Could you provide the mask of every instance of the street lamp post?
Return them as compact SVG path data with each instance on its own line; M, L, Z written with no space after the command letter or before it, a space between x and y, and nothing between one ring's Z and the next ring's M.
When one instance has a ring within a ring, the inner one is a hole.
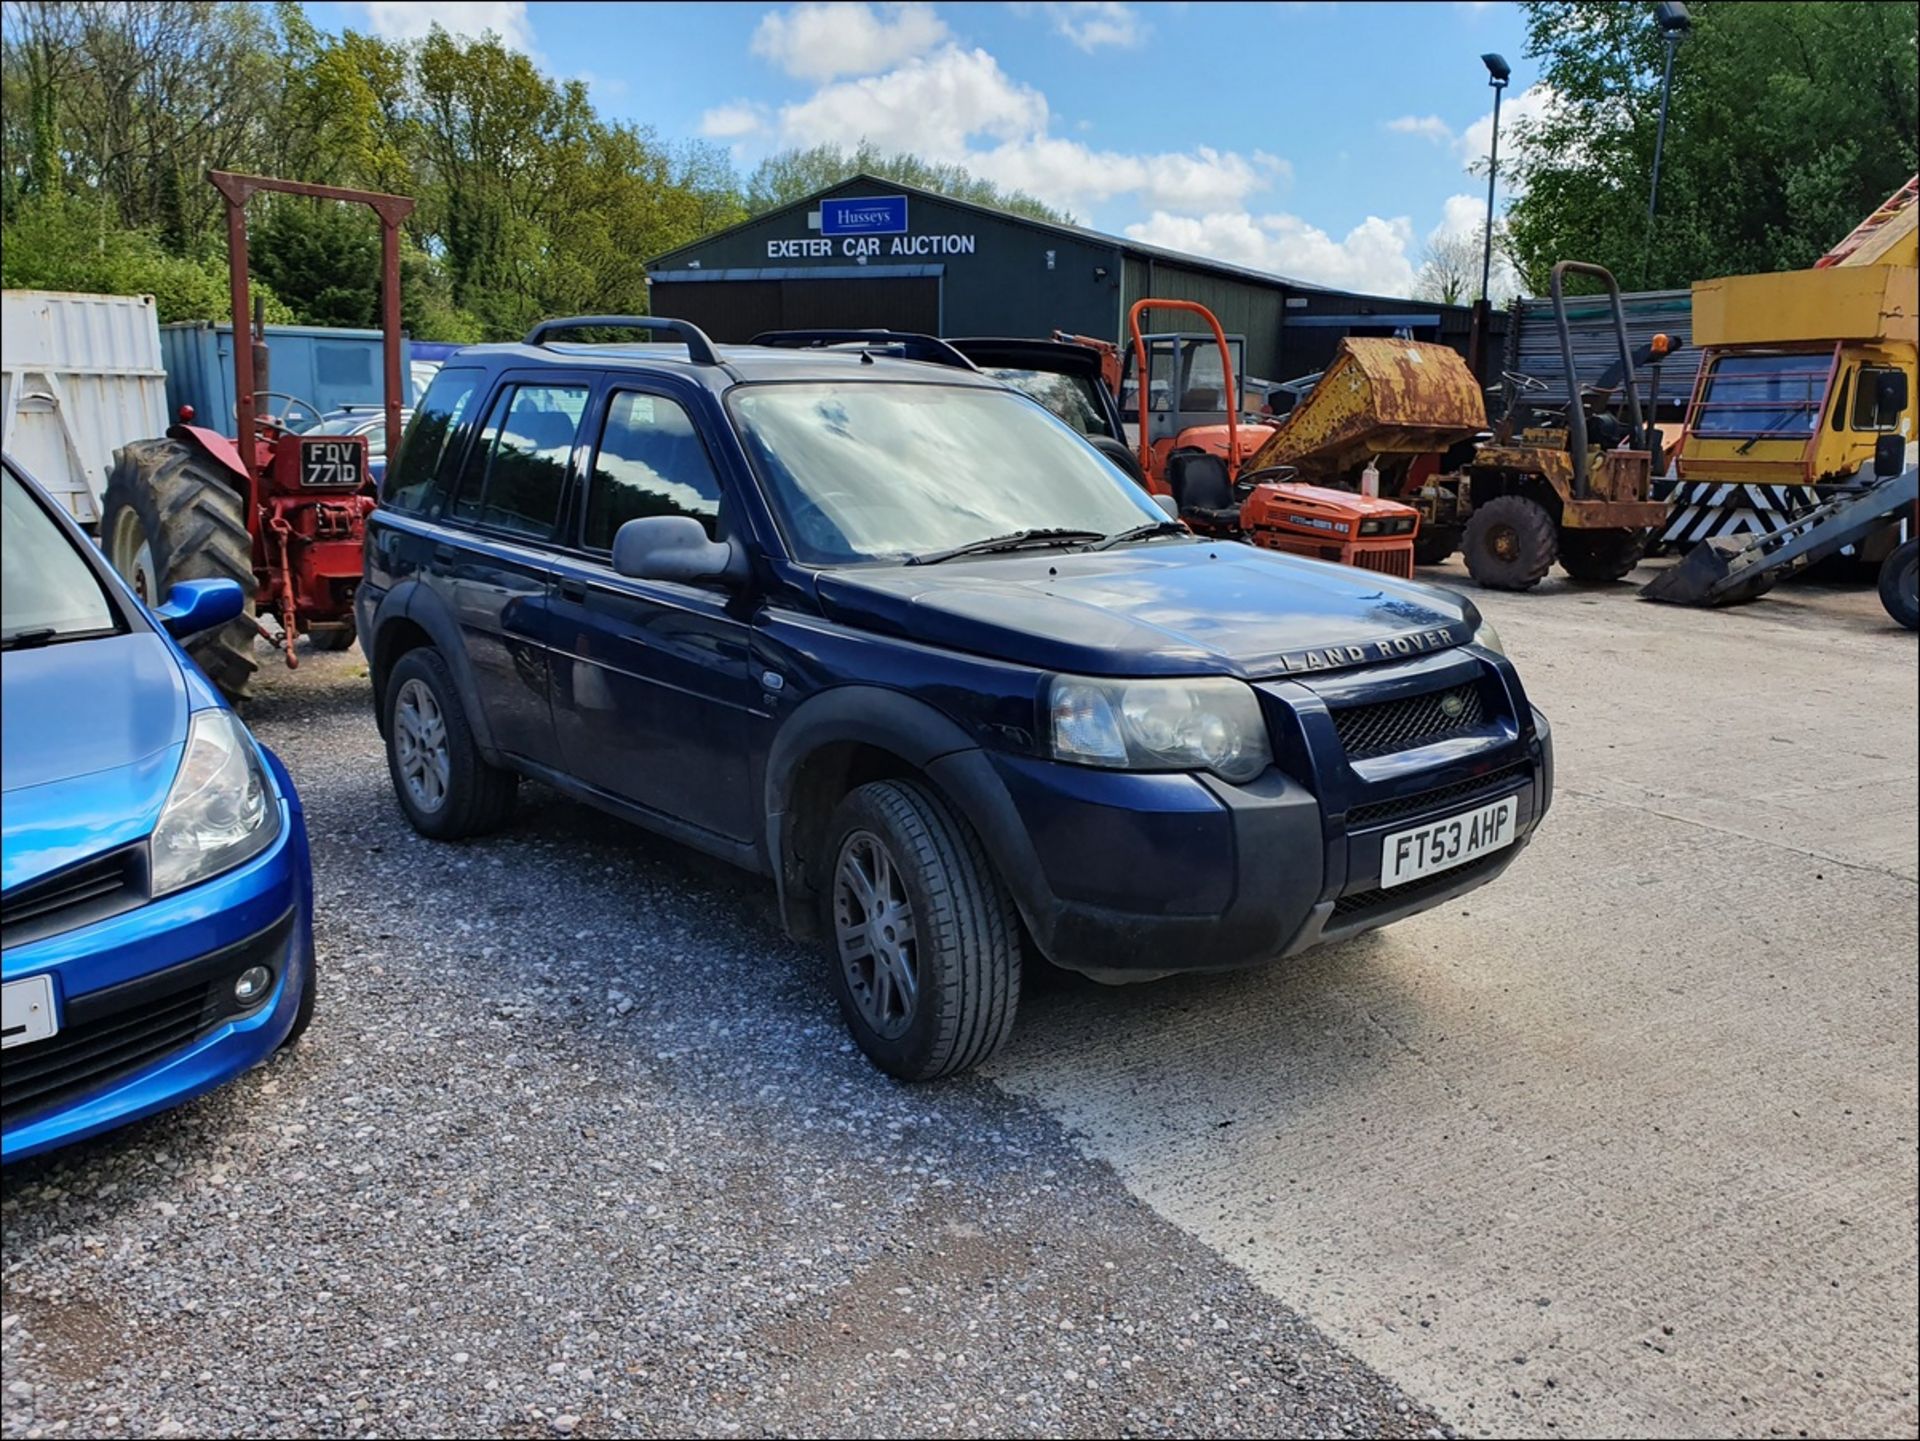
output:
M1691 19L1687 6L1679 0L1665 0L1656 8L1656 19L1665 43L1665 58L1661 99L1651 177L1646 233L1643 249L1642 284L1651 284L1651 249L1654 232L1659 178L1669 106L1674 55L1680 39L1691 30Z
M1488 200L1483 253L1483 271L1479 297L1475 306L1470 347L1469 365L1476 375L1481 373L1490 308L1489 297L1492 237L1497 174L1498 128L1502 94L1510 79L1510 66L1498 53L1486 53L1481 57L1489 76L1489 84L1495 94L1489 164Z

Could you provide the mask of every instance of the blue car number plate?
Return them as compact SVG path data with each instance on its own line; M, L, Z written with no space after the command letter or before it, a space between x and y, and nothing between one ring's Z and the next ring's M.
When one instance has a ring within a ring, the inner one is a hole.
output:
M1383 842L1380 886L1387 888L1458 866L1512 843L1516 837L1518 797L1508 798L1386 836Z
M52 979L43 975L5 984L0 990L0 1050L52 1037L58 1029Z

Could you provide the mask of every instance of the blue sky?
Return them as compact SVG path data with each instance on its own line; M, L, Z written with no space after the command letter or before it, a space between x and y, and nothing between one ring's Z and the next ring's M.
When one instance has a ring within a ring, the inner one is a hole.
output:
M1283 274L1383 294L1405 293L1434 236L1478 231L1486 184L1464 167L1485 152L1491 100L1479 54L1498 50L1514 67L1501 125L1544 104L1517 7L1506 3L973 4L651 4L362 0L308 6L317 23L403 37L423 34L432 22L466 34L491 29L557 76L586 78L602 113L652 126L664 139L703 137L730 147L743 170L780 147L862 139L948 161L1072 211L1082 224Z

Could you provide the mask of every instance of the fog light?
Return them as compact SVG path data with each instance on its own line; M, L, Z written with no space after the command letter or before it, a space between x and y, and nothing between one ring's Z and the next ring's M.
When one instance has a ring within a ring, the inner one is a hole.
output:
M265 994L272 982L272 972L266 966L253 966L242 972L233 985L235 1000L244 1005L251 1004Z

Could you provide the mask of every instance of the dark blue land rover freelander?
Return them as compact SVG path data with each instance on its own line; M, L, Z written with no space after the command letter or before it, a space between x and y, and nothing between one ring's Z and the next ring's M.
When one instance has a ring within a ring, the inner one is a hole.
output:
M1473 605L1447 591L1189 534L1072 429L935 340L818 334L723 349L685 322L600 317L543 323L522 344L472 347L447 360L418 409L369 530L357 619L399 804L422 834L455 840L502 824L522 775L772 878L790 932L825 941L832 984L853 1035L878 1066L907 1079L937 1078L983 1061L1010 1033L1025 953L1109 981L1262 962L1403 918L1484 883L1509 864L1545 814L1553 781L1548 727ZM672 344L559 344L554 336L616 325L662 333Z

